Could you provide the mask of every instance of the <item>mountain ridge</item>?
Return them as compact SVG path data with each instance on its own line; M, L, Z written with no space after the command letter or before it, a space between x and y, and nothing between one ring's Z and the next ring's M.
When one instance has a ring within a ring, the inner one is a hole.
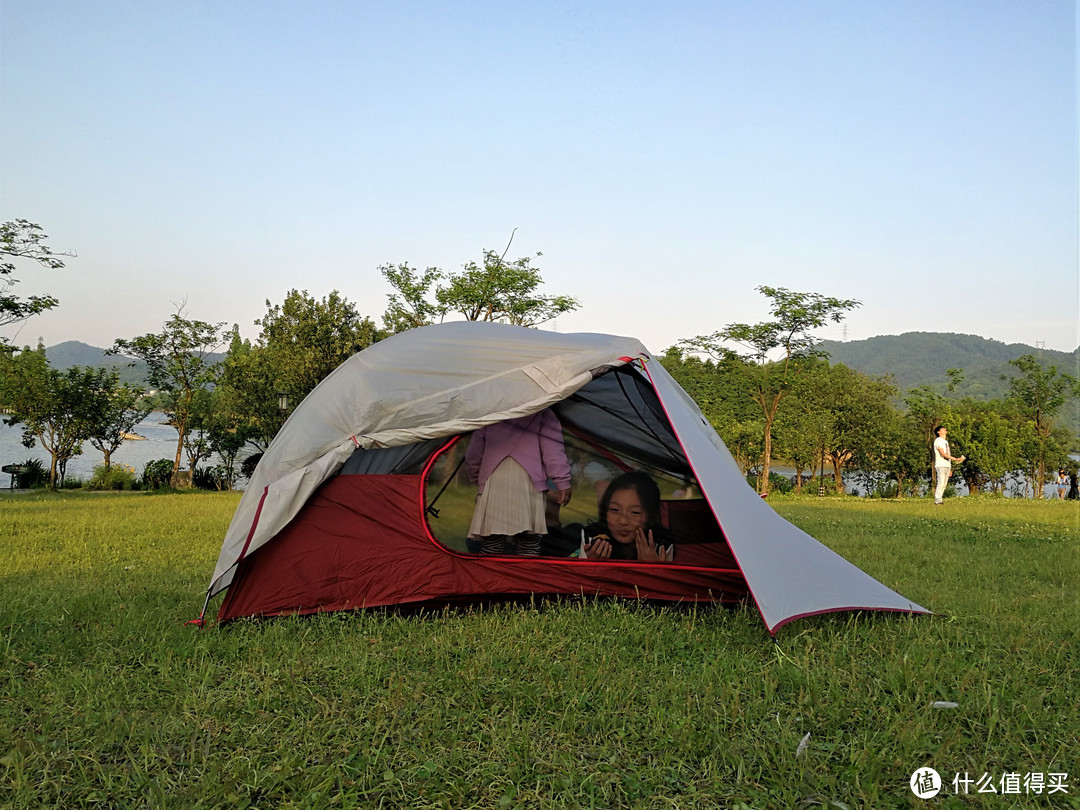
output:
M876 376L891 375L902 392L922 384L943 392L951 380L946 371L956 368L964 372L963 381L956 387L955 394L982 400L1004 396L1009 385L1000 379L1001 375L1010 375L1014 370L1008 362L1025 354L1033 355L1047 365L1054 365L1060 371L1076 375L1080 374L1080 347L1070 353L1035 347L1020 343L1009 344L975 335L939 332L908 332L900 335L886 335L848 342L824 341L820 347L828 353L830 362L839 362L860 372Z
M148 371L145 361L123 355L109 355L104 348L92 346L80 341L66 341L44 349L50 364L55 368L63 370L73 366L114 368L119 372L121 382L149 388ZM209 353L208 357L213 362L221 361L227 356L223 353Z

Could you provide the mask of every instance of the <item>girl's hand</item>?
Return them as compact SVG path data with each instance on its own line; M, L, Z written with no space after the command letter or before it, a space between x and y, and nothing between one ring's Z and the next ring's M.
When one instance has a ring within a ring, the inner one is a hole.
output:
M647 536L643 530L639 527L635 533L635 543L638 561L662 562L667 560L665 549L656 547L651 529Z
M602 560L611 558L612 547L609 541L601 537L597 537L590 543L583 545L586 559L598 559Z

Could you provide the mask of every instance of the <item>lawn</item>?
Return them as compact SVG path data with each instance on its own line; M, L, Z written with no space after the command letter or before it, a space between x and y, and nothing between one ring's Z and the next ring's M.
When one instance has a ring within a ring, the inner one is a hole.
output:
M771 640L753 607L665 609L612 600L560 602L407 615L373 612L192 628L183 623L198 614L236 494L0 494L0 674L0 808L63 807L767 808L810 807L1080 807L1077 627L1080 511L1075 503L962 498L936 508L926 500L774 498L777 511L879 579L939 615L838 614L794 622ZM927 804L908 787L913 772L928 765L941 773L947 787ZM968 795L953 795L953 777L971 777ZM1045 776L1040 795L1023 785L1028 773ZM984 774L993 780L994 794L976 792ZM1051 780L1068 786L1050 795Z

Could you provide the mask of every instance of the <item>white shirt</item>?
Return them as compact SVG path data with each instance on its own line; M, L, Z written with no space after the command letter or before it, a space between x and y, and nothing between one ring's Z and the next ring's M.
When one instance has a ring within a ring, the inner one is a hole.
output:
M950 454L949 446L946 438L938 436L935 440L933 445L934 449L934 465L937 467L944 467L951 468L951 462L948 457Z

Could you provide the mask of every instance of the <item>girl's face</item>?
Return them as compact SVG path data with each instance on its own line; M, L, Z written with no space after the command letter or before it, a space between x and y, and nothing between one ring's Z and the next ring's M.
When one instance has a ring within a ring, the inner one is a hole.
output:
M615 541L626 544L635 542L635 534L637 529L646 527L647 516L640 498L636 490L632 488L616 490L611 496L605 518L609 531Z

